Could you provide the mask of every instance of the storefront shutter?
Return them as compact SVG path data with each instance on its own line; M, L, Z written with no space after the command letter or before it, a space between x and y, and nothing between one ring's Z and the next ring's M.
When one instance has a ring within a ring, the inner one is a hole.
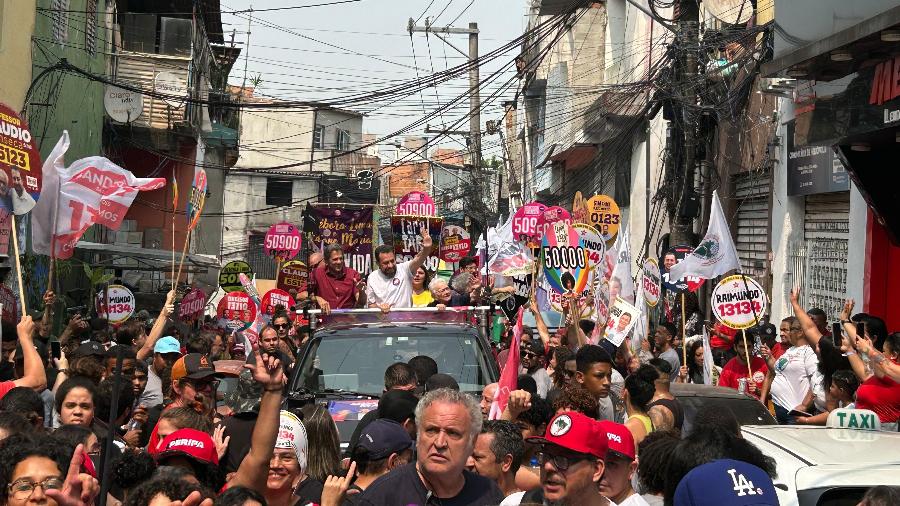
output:
M804 249L805 267L803 288L800 293L805 300L804 307L809 308L817 307L824 310L830 321L837 321L846 296L847 264L850 200L849 192L807 195L804 223Z
M769 250L769 211L770 173L768 169L764 169L738 175L734 181L734 199L736 203L736 227L735 244L739 258L745 274L749 275L765 284L765 280L768 276L768 265L767 258Z

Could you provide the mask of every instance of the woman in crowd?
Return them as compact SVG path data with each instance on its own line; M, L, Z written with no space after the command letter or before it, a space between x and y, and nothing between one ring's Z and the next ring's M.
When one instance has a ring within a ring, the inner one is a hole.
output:
M682 383L704 384L704 351L703 342L700 338L692 342L689 347L687 353L687 366L682 366L677 382Z
M189 428L212 434L213 429L212 424L209 418L205 417L194 409L189 407L176 407L164 411L160 414L158 422L156 426L156 433L152 435L148 444L148 452L155 453L164 439L170 434L178 430Z
M879 353L868 336L858 337L852 325L844 324L849 338L842 349L847 353L855 374L862 382L856 392L856 408L874 411L878 415L883 430L896 431L900 420L900 384L895 373L900 363L900 332L892 333L885 338L883 345L883 353ZM859 355L868 356L873 372L869 373ZM856 353L851 348L850 343L855 343Z
M94 409L97 392L96 385L90 380L80 376L75 376L65 380L56 392L55 401L55 406L60 425L72 424L91 427L94 421Z
M99 491L99 486L96 479L84 473L76 474L70 471L72 462L84 457L83 448L80 444L75 450L75 456L67 455L68 450L49 436L41 434L31 435L20 434L9 437L0 444L0 486L5 493L5 506L24 506L30 504L40 504L51 506L62 504L76 505L81 504L91 504ZM72 487L69 482L78 484Z
M430 291L428 288L431 278L430 273L422 266L420 266L414 275L412 281L413 290L412 297L412 307L427 307L434 300Z
M633 435L636 448L644 439L647 435L653 432L653 425L648 413L648 406L656 391L655 382L660 376L654 367L650 365L642 365L635 373L628 376L625 380L623 395L627 417L625 425Z
M813 377L817 370L818 359L806 338L800 322L796 317L791 317L788 338L790 346L777 361L766 347L762 351L768 367L768 375L760 398L765 400L767 392L771 394L777 420L781 424L796 424L795 417L810 412L813 401L812 387Z
M307 406L302 409L303 419L303 424L306 429L309 444L307 473L310 477L323 483L329 475L338 474L340 467L340 456L339 452L340 438L335 423L326 407L317 404Z
M279 433L270 462L266 485L265 498L268 506L293 506L298 503L304 505L310 502L318 503L323 486L322 482L318 482L307 474L308 461L308 444L307 433L304 425L297 416L290 412L282 410L280 416Z

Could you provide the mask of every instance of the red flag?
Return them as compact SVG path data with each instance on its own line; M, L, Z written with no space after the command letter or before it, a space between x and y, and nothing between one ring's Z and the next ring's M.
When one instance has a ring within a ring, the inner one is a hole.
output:
M523 308L520 307L517 318L516 324L513 331L513 338L509 350L506 363L502 373L498 385L498 390L490 409L489 415L489 419L499 419L502 413L505 409L511 392L517 389L517 382L520 366L520 346L523 323Z

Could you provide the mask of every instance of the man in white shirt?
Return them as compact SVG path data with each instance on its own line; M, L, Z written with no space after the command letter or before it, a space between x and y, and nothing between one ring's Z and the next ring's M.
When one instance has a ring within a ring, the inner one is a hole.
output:
M393 249L387 245L380 245L374 252L379 268L368 275L367 301L370 308L379 308L386 313L392 308L407 308L412 306L412 279L414 274L425 262L432 250L433 242L426 229L422 229L422 248L411 261L397 264Z

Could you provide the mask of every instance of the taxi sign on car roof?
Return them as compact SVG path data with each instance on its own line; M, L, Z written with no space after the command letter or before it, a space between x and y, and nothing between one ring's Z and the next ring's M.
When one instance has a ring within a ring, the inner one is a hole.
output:
M832 411L829 415L826 422L826 426L832 428L842 428L877 431L881 429L880 421L877 415L872 410L839 408Z

